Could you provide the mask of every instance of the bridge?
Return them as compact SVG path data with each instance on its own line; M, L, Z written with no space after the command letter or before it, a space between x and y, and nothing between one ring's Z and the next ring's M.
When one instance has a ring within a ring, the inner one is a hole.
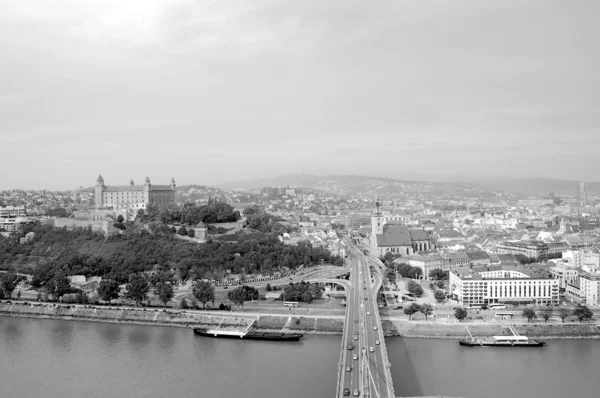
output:
M352 268L347 300L346 321L344 327L340 359L339 364L336 397L342 397L346 395L379 398L391 398L395 397L389 362L377 304L377 293L383 283L384 277L383 264L373 263L373 274L370 267L369 260L357 247L349 246L350 258L352 262Z
M391 369L391 365L388 358L377 302L377 294L383 284L385 276L385 266L379 259L367 256L358 248L348 242L350 280L336 279L336 277L349 272L346 270L336 275L331 274L326 277L320 277L316 275L312 278L305 278L308 282L333 283L343 286L346 291L347 304L337 379L336 398L342 398L346 396L357 396L371 398L395 398Z

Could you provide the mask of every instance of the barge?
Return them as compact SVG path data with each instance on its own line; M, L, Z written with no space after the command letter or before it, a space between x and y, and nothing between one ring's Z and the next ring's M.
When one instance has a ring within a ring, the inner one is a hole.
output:
M546 342L542 340L530 339L528 337L519 335L517 331L511 326L509 326L509 330L514 334L511 336L492 336L492 338L484 339L475 339L471 334L468 328L466 328L469 338L459 340L459 345L470 347L542 347L546 345Z
M299 341L303 336L303 334L297 333L268 332L252 331L243 332L239 331L219 330L215 329L211 330L203 328L194 328L193 331L195 335L217 338L232 338L250 340L280 341Z

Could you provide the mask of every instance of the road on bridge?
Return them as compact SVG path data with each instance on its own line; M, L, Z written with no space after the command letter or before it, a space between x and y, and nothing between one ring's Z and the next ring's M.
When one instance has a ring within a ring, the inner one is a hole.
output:
M382 282L382 272L378 269L379 265L367 257L357 248L349 245L349 259L351 263L350 287L347 294L347 306L338 378L337 397L343 397L345 392L352 396L386 398L395 397L392 382L389 362L385 346L377 304L377 292ZM371 273L370 265L374 266L374 274Z

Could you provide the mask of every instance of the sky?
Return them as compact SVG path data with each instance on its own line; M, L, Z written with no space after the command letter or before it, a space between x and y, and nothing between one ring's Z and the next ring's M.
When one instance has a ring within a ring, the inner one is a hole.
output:
M0 0L0 189L64 189L93 185L99 173L108 185L139 183L148 175L153 183L167 184L173 176L179 184L211 184L305 172L309 174L354 174L432 180L513 177L600 180L600 23L600 1L512 0L500 1L356 0L142 0Z

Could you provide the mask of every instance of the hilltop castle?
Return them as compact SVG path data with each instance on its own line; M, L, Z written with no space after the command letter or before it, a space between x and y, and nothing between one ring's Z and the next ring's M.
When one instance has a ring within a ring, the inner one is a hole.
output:
M137 185L131 180L129 185L117 186L106 186L101 175L99 175L96 182L95 189L95 206L96 210L111 207L114 209L145 209L148 205L153 204L160 206L164 206L175 203L176 184L173 177L170 185L152 185L149 178L147 176L143 185Z

